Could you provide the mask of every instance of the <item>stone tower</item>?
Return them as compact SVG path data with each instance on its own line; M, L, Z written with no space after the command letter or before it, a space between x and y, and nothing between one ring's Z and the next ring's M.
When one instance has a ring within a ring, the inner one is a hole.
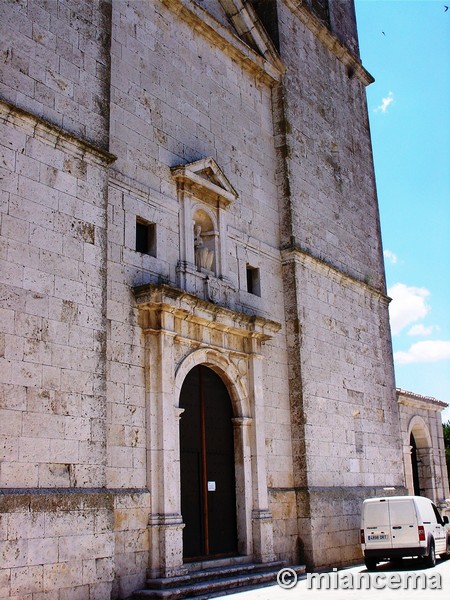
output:
M372 81L359 59L353 3L347 0L51 0L8 0L0 4L1 296L0 496L2 564L0 587L12 595L60 590L68 597L127 598L150 577L181 575L197 561L221 559L268 563L277 559L314 566L347 564L360 558L358 539L360 505L364 496L403 491L402 445L395 391L377 202L364 88Z
M301 546L314 565L324 565L351 559L354 555L351 546L356 543L356 523L353 518L363 498L378 493L379 488L402 486L403 481L388 313L377 202L365 92L365 86L374 81L360 64L353 2L289 1L276 3L277 28L271 31L287 70L274 102L277 147L281 164L277 172L282 208L281 248L288 347L294 483ZM270 23L276 22L271 12Z

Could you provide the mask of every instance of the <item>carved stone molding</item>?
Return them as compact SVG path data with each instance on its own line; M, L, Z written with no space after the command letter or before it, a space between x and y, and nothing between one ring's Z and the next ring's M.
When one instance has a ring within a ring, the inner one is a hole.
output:
M285 69L284 65L281 60L268 37L261 26L256 27L254 15L254 11L250 12L247 7L247 2L242 2L241 15L235 21L236 30L247 40L242 39L231 30L223 26L198 4L192 0L161 0L165 5L189 24L198 32L215 45L223 49L225 53L249 72L253 74L267 84L271 85L280 80ZM231 3L234 15L236 17L236 1ZM251 38L252 44L257 50L248 45ZM224 2L225 6L230 3Z
M211 202L215 205L227 206L237 198L238 194L213 158L206 158L201 160L171 168L171 173L177 184L182 184L184 191L189 190L196 196L203 200Z

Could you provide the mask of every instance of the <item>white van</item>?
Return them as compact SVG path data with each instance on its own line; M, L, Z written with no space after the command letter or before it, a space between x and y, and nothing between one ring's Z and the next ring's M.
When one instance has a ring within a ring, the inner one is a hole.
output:
M430 499L418 496L393 496L365 500L363 504L361 530L361 545L367 569L371 570L375 568L378 562L385 560L399 560L404 557L423 557L427 566L434 566L436 562L436 554L445 555L450 555L450 533L448 529L449 520L446 516L442 518L438 510Z

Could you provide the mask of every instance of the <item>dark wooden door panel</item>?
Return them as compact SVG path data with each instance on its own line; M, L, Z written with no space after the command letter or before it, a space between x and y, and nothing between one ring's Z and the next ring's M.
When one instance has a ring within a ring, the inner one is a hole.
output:
M236 553L237 548L234 449L231 402L226 387L218 375L210 369L200 366L194 368L188 375L182 387L180 405L185 410L181 418L180 430L181 486L182 514L185 525L183 536L183 550L185 559L205 557Z

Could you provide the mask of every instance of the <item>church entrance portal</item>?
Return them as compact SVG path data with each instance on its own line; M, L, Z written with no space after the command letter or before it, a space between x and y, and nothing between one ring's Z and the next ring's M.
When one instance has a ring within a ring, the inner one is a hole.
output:
M225 385L219 376L212 370L201 365L193 368L188 374L181 389L180 408L184 409L180 423L181 510L184 524L183 537L183 555L185 560L231 555L237 553L236 494L234 444L231 401Z

